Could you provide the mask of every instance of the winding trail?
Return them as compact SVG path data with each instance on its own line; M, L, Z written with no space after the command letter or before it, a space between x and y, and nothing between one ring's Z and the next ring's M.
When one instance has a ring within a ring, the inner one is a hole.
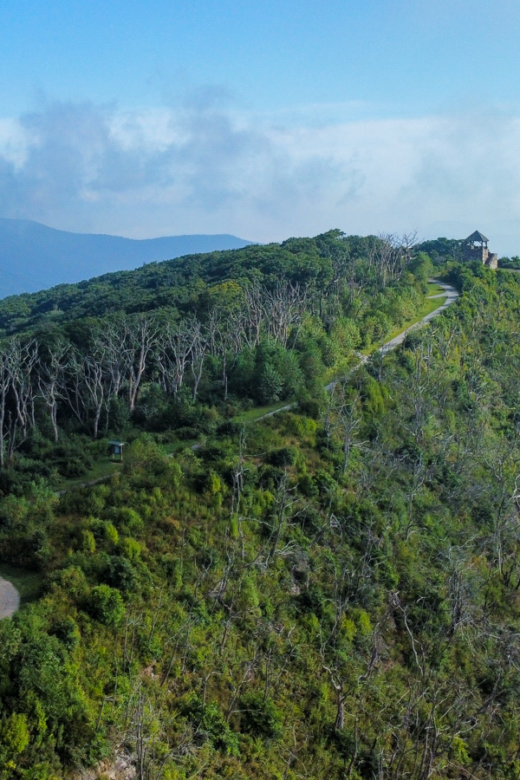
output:
M429 281L436 284L440 287L442 287L445 292L428 297L428 299L446 298L445 302L424 317L416 323L403 331L402 333L384 344L375 351L384 354L394 349L398 346L403 343L407 335L410 331L422 326L430 321L455 302L459 296L458 292L455 288L448 284L431 278Z
M413 330L423 326L441 313L458 299L459 293L454 287L446 283L433 278L428 281L442 288L444 292L427 297L427 299L446 299L441 305L426 315L417 322L404 330L399 334L381 346L375 349L368 355L359 355L361 361L350 370L346 376L341 378L344 379L348 377L369 360L371 356L378 352L383 355L391 351L404 342L408 334ZM290 403L255 419L255 422L268 418L284 411L288 411L296 407L297 403ZM326 385L326 390L331 391L340 379L336 379Z

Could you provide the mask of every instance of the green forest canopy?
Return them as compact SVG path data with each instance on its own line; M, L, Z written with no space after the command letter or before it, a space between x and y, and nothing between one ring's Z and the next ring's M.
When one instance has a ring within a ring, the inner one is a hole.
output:
M242 284L260 283L273 286L280 278L299 285L325 286L332 281L338 261L347 259L352 266L372 259L386 242L376 237L344 236L338 229L314 238L292 238L280 244L254 245L241 249L189 256L159 263L150 263L134 271L113 273L76 284L62 285L37 293L14 296L0 301L0 326L9 334L44 322L111 315L121 312L132 313L149 311L163 308L187 311L204 304L205 297L214 286L232 280Z
M449 279L462 291L460 300L427 328L409 335L402 349L381 359L374 358L327 394L322 385L331 373L353 365L356 352L418 315L424 302L431 265L426 256L376 239L344 239L337 234L229 253L221 276L211 256L167 279L168 301L158 284L139 313L124 303L160 266L123 276L122 290L106 281L107 301L92 313L75 286L51 326L43 298L12 302L8 329L20 331L2 346L7 379L0 519L0 559L41 575L41 596L0 625L0 778L52 780L125 752L142 778L418 778L518 778L520 771L519 505L519 332L520 282L515 274L452 264ZM124 464L109 481L56 495L55 480L73 464L79 472L105 442L92 428L97 408L89 401L75 414L76 400L91 397L74 372L74 360L97 376L104 393L100 424L130 440ZM177 390L162 383L159 361L166 325L180 338L188 324L207 345L196 390L199 365L192 345L186 377ZM132 342L143 322L156 329L136 393L137 348L116 392L101 345L112 327ZM249 427L235 421L237 412L269 400L268 395L298 398L298 408ZM210 346L212 317L221 312L244 330L238 351L224 339ZM48 387L58 342L66 351L54 406ZM255 328L244 318L244 301L259 310L258 339L246 342ZM165 436L182 443L170 458L161 446ZM183 437L204 435L203 447L182 446ZM285 275L276 274L276 251Z

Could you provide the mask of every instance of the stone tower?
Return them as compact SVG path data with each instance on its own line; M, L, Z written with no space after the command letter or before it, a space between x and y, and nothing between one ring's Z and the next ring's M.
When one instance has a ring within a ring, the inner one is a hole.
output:
M465 261L478 261L489 268L496 269L498 266L498 255L489 251L488 246L489 239L485 237L481 232L475 231L463 243L464 257Z

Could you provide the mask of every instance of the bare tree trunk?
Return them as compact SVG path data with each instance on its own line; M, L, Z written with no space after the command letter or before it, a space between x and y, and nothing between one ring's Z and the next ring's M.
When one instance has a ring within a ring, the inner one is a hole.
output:
M197 329L193 325L193 321L186 320L177 324L167 323L158 344L156 359L163 388L166 393L175 397L183 385L185 374L189 359L192 353L194 340Z
M129 323L126 328L127 338L127 354L128 358L127 365L128 388L129 410L134 411L143 377L147 366L148 357L152 349L155 345L157 336L157 328L150 319L145 318L141 318L135 322Z
M330 680L336 694L336 717L334 727L335 731L340 731L344 729L345 721L345 705L346 695L344 691L344 685L343 680L328 667L324 666L324 670L328 672Z
M193 401L196 401L200 382L202 377L203 369L208 346L207 340L201 332L200 324L198 322L193 326L197 328L194 334L193 344L191 354L191 370L194 382L193 389Z
M93 438L98 438L99 424L105 400L105 387L102 364L94 357L86 356L84 360L84 386L87 397L87 404L92 413L92 422Z
M34 339L23 345L18 339L13 339L9 344L7 355L7 363L11 378L11 386L15 403L17 423L24 439L27 435L28 429L35 426L34 391L35 369L38 359L37 343Z
M38 385L40 394L49 412L53 432L54 442L58 443L59 435L57 420L58 406L59 401L63 396L64 375L67 357L70 347L64 342L59 342L56 346L50 348L47 361L39 360Z
M9 434L9 427L6 428L6 410L7 398L11 382L10 372L7 363L7 356L4 349L0 353L0 465L3 469L6 459L6 440Z

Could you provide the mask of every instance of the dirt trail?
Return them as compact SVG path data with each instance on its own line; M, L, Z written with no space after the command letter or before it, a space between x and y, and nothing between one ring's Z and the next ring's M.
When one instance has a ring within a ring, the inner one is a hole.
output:
M0 578L0 619L11 616L19 608L20 600L20 595L14 586L6 580Z

